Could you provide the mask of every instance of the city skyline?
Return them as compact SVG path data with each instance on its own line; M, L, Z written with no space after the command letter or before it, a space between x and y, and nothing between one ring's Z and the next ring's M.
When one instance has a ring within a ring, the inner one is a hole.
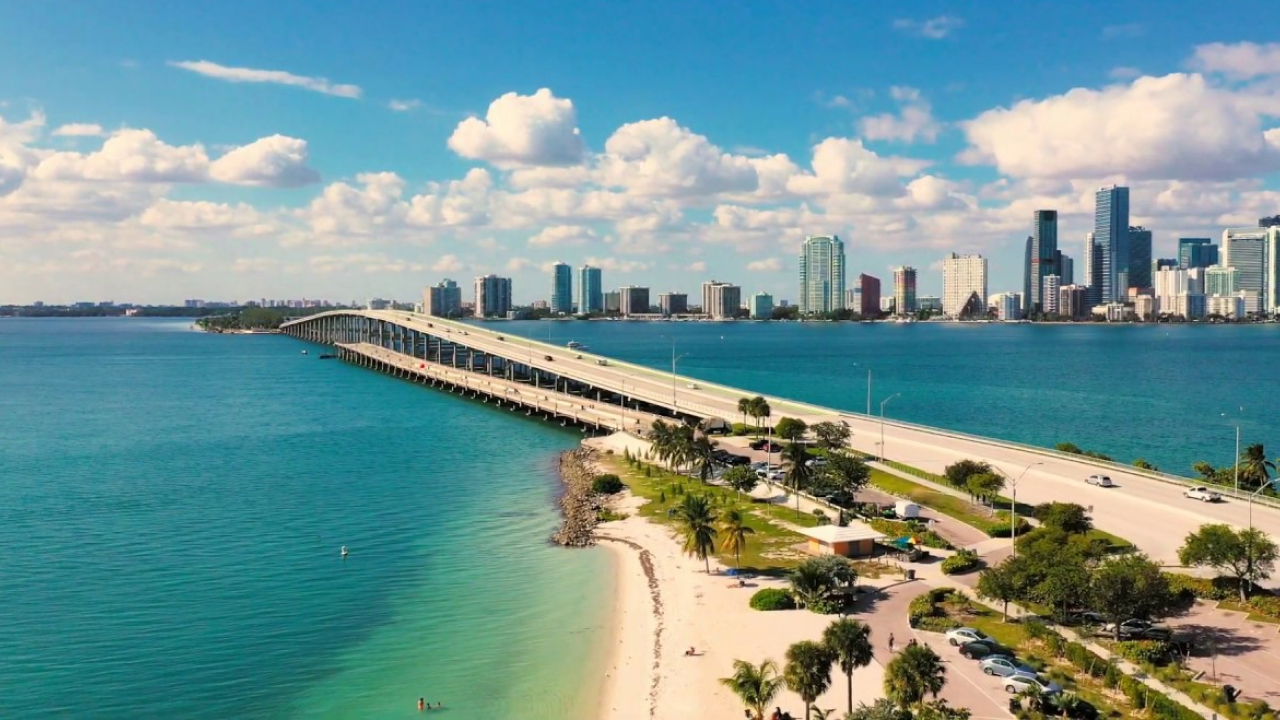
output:
M541 272L570 251L628 283L693 288L713 273L778 298L794 297L799 246L808 235L838 235L846 242L847 278L863 272L884 279L899 264L920 268L920 294L941 295L940 261L948 251L989 257L992 288L1020 288L1027 215L1036 208L1058 210L1058 248L1078 248L1095 225L1093 192L1111 183L1131 188L1129 224L1151 229L1155 257L1176 257L1178 237L1214 237L1280 211L1280 105L1272 85L1280 73L1280 46L1249 18L1268 5L1244 2L1230 18L1198 8L1175 19L1140 1L1099 16L1026 7L969 7L956 15L831 5L735 13L734 32L722 37L702 32L717 10L658 4L635 8L514 8L496 21L447 2L363 16L351 6L301 24L292 21L304 6L285 2L268 10L233 0L205 14L181 5L160 16L140 8L83 8L81 24L66 24L57 3L6 7L0 59L11 70L0 103L0 304L131 296L140 303L176 302L185 297L330 296L414 296L438 277L512 276L518 304L541 297ZM271 43L241 27L250 10L262 27L289 27L296 44ZM479 59L462 40L493 31L508 33L502 47ZM1050 15L1056 33L1034 39L1016 31ZM1030 51L1071 57L1070 63L1010 63ZM640 63L622 60L664 41L669 51ZM894 71L868 85L864 68L882 62ZM673 72L693 59L703 68L696 78ZM376 61L388 52L405 55L393 68ZM622 27L606 39L583 28ZM323 55L311 49L333 41L340 52Z

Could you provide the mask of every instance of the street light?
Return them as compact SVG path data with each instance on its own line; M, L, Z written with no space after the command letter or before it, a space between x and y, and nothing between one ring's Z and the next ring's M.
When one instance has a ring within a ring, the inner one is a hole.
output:
M1253 559L1251 546L1253 532L1252 513L1252 507L1254 498L1264 490L1271 487L1274 482L1280 488L1280 477L1263 483L1258 489L1251 493L1248 499L1248 519L1249 541L1250 545L1247 551L1248 561L1252 572ZM1249 593L1253 589L1251 577L1247 578Z
M997 466L992 466L995 470L1011 481L1011 539L1016 541L1016 525L1017 517L1016 490L1018 482L1033 467L1045 464L1045 461L1037 461L1028 465L1019 475L1017 479L1012 478ZM1016 544L1013 551L1016 553Z
M677 361L688 355L687 353L676 356L676 347L675 340L673 337L672 342L672 371L671 369L672 378L673 414L676 414L677 408L677 390L676 386L677 380Z
M884 414L886 404L895 398L900 396L902 393L896 393L882 400L880 407L880 427L881 431L880 454L880 460L884 462L885 456L885 451L884 442L885 438L884 433Z
M1240 451L1240 429L1239 416L1237 416L1235 424L1236 436L1235 450L1234 477L1235 493L1239 495L1239 473ZM1243 414L1244 408L1240 406L1240 413ZM1226 413L1221 413L1221 417L1227 417Z

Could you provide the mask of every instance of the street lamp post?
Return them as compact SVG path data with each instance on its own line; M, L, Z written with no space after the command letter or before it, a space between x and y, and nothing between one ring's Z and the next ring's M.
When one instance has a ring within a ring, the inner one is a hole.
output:
M686 353L676 356L676 345L673 337L672 344L672 371L671 369L672 378L673 415L677 413L677 390L676 386L677 380L677 364L678 360L689 355Z
M880 460L884 462L885 456L885 447L884 443L885 439L884 430L884 414L886 404L896 397L900 397L901 393L896 393L882 400L880 407L880 428L881 432L880 453Z
M1030 463L1016 479L1012 478L1000 468L993 466L993 469L1005 476L1011 483L1011 539L1016 540L1017 505L1016 496L1016 492L1018 481L1033 467L1045 464L1044 460ZM1016 544L1013 551L1016 553Z
M1248 519L1249 541L1250 546L1247 550L1249 566L1251 571L1253 570L1252 541L1253 532L1252 513L1252 506L1255 497L1274 483L1280 484L1280 477L1262 484L1258 489L1251 493L1248 499ZM1250 572L1250 576L1247 580L1248 584L1249 592L1252 592L1252 572Z
M1237 415L1235 425L1235 450L1234 473L1234 489L1238 497L1239 491L1239 475L1240 453L1240 417ZM1240 406L1240 413L1243 413L1244 408ZM1226 418L1226 413L1222 413L1221 416Z

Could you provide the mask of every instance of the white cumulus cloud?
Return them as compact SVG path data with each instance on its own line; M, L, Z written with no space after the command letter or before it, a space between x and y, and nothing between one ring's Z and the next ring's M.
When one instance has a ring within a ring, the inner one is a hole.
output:
M756 190L758 183L757 170L752 158L726 153L703 136L692 132L670 118L664 117L622 125L606 142L604 155L600 159L602 182L610 186L623 187L637 194L655 196L694 196L730 192Z
M1264 44L1245 42L1231 44L1218 42L1197 46L1189 63L1192 69L1204 72L1221 73L1234 78L1245 79L1261 76L1280 74L1280 43L1275 42Z
M591 229L579 226L567 225L556 225L547 227L528 239L528 244L537 247L570 246L579 246L595 239L596 235Z
M1139 179L1216 179L1263 174L1280 168L1280 133L1263 131L1260 108L1251 99L1208 83L1202 75L1174 74L1162 77L1141 77L1129 85L1114 85L1099 90L1080 88L1041 100L1024 100L1011 107L989 110L963 125L971 147L959 157L968 163L993 163L1001 172L1018 177L1059 178L1097 178L1117 175Z
M864 118L860 123L861 133L867 140L883 140L910 143L918 139L931 143L935 141L942 128L942 124L933 117L931 105L916 88L895 86L891 88L891 95L901 106L898 114L884 113Z
M52 135L62 137L99 137L105 134L102 127L98 124L86 123L72 123L65 124L53 130Z
M213 178L222 182L241 185L272 187L298 187L316 182L320 179L318 173L307 165L308 157L307 142L301 139L278 135L272 135L230 151L211 164L210 173Z
M303 76L284 71L227 66L205 60L196 61L171 61L169 65L205 76L236 83L259 83L276 84L297 87L323 94L347 98L359 98L362 94L361 88L352 84L335 84L323 77Z
M432 272L441 273L456 273L462 270L464 266L455 254L445 254L437 259L430 267Z
M174 146L164 143L152 131L141 129L126 129L114 133L97 152L86 154L67 152L54 153L44 158L34 172L38 178L46 179L145 182L199 182L207 177L209 161L203 145Z
M895 196L903 193L901 178L914 176L930 164L926 161L890 156L881 156L865 147L861 140L845 138L827 138L813 147L812 172L793 176L788 183L789 191L801 195L856 194L874 196Z
M582 161L584 146L577 125L576 112L570 99L555 97L549 89L543 88L528 96L511 92L503 95L491 103L484 119L473 117L462 120L448 139L448 147L463 157L485 161L498 166L544 165L572 165Z

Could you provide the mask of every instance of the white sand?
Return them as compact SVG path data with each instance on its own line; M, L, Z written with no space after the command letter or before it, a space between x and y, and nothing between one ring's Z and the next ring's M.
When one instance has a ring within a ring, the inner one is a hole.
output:
M780 580L750 580L747 588L738 588L736 580L717 572L723 569L713 559L709 576L702 561L684 554L670 530L633 514L627 519L600 525L599 536L628 541L648 552L661 602L658 614L641 561L641 551L621 542L602 540L600 544L612 553L619 565L613 642L599 716L604 720L638 720L644 718L701 717L742 718L744 709L739 700L717 680L730 675L735 658L757 663L770 658L782 666L787 646L799 640L817 640L833 618L804 611L762 612L749 609L748 598L760 587L785 585ZM883 668L877 662L854 673L855 705L882 697ZM836 667L831 690L818 701L818 707L845 709L846 680ZM621 453L624 445L642 452L646 445L638 439L615 436L588 441L593 446ZM784 689L775 703L797 718L803 718L803 704L797 695ZM628 497L618 508L629 513L642 501ZM690 658L683 653L692 645L699 654Z

